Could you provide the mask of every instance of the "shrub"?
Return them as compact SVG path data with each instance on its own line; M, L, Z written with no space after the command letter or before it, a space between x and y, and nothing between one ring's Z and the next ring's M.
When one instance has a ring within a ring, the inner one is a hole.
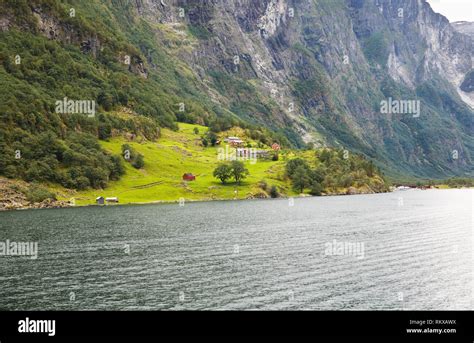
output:
M118 180L121 176L125 174L125 169L122 160L120 157L121 156L117 156L113 155L115 156L111 156L111 165L112 163L110 178L112 180Z
M293 175L298 167L301 167L306 170L309 170L309 167L306 161L300 158L296 158L289 161L288 162L286 165L286 171L289 178L292 179L293 177Z
M321 196L322 194L323 188L321 184L317 182L313 182L311 185L311 187L310 194L314 196Z
M143 168L145 164L143 155L139 153L129 145L128 144L124 144L123 146L122 144L122 153L125 160L130 163L134 168L139 169ZM117 163L113 161L114 162L114 166L113 170L116 171L120 172L121 168L121 167L117 165Z
M75 188L79 190L84 190L91 186L88 178L84 176L81 176L75 179Z
M215 133L211 131L209 131L207 135L207 138L211 145L211 146L215 146L218 140L218 138L216 134L217 133Z
M9 165L5 167L4 174L7 178L14 178L18 176L17 174L17 170L14 165Z
M138 154L132 163L132 166L137 169L140 169L144 167L145 163L144 164L144 159L143 155L139 154Z
M274 185L273 184L270 190L270 194L271 198L277 198L279 197L279 193L277 187Z
M51 192L45 188L38 185L33 184L26 192L26 196L29 202L36 203L41 202L47 199L57 200L55 194Z

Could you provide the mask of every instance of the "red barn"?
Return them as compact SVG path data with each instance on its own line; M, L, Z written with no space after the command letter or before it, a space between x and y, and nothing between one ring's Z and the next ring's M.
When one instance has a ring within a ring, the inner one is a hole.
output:
M183 176L183 180L186 181L194 181L196 180L196 176L195 176L191 173L185 173Z
M275 143L272 145L272 149L275 151L279 151L281 148L279 144Z

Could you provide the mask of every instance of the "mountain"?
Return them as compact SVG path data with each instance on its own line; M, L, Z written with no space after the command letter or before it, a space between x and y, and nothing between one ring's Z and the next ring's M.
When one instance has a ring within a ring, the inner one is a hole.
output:
M470 94L471 103L474 96L474 82L474 71L471 70L465 77L460 87L461 90L466 93ZM461 22L457 22L453 23L453 27L459 32L469 36L470 36L474 42L474 22L468 22L465 21Z
M460 21L461 22L456 22L452 23L452 25L456 31L460 32L469 36L474 37L474 22Z
M63 1L43 0L25 1L2 0L0 17L2 81L7 92L1 96L3 123L10 123L3 131L4 153L13 154L11 146L48 128L67 142L72 132L87 133L99 138L101 132L127 129L130 125L114 121L114 110L125 108L138 116L153 118L160 127L176 128L176 120L208 125L215 130L224 130L233 125L268 128L266 135L296 147L312 142L317 146L335 146L366 154L393 177L445 177L455 175L472 176L474 95L472 89L474 44L466 25L452 24L422 0L212 0L204 2L196 0L119 0ZM64 98L96 100L100 115L93 119L55 113L54 103ZM0 165L0 172L18 161L11 160ZM17 54L25 56L20 66L13 63ZM22 132L11 133L13 127L20 127Z

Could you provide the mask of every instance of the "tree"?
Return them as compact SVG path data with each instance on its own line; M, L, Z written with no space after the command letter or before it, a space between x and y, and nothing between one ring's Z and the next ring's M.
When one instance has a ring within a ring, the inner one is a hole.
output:
M365 169L367 174L369 177L373 177L374 176L376 167L375 166L372 161L367 161L365 164L364 169Z
M119 180L121 176L125 174L125 169L122 162L122 158L119 156L115 155L111 156L111 162L110 179L113 180Z
M211 146L215 146L218 140L218 138L216 134L217 133L215 133L211 131L207 133L207 139L208 139L211 145Z
M223 184L227 183L225 182L232 177L232 169L230 165L226 164L222 163L224 164L219 164L215 170L214 169L213 175L214 177L220 179Z
M314 196L321 196L322 194L323 189L322 185L318 182L312 182L311 187L310 194Z
M88 178L84 176L81 176L77 178L72 182L75 182L75 188L77 188L79 190L83 190L87 189L90 185L90 182Z
M104 91L101 91L97 99L98 104L106 111L110 111L113 105L113 99L111 95Z
M106 140L111 137L112 133L112 126L110 123L106 122L100 122L98 128L98 136L100 140Z
M194 127L193 131L195 135L198 135L199 133L199 129L196 127Z
M310 180L307 169L301 165L295 169L292 179L293 183L293 188L296 190L300 191L300 193L303 193L305 188L309 186L310 184Z
M322 168L318 168L311 171L310 177L312 182L322 183L324 180L325 176L325 172Z
M352 185L353 181L353 179L351 175L342 175L339 182L340 186L345 187L350 187Z
M319 155L319 160L327 165L329 165L331 160L332 154L330 153L332 152L327 149L323 149Z
M270 192L271 199L272 198L277 198L279 197L279 193L276 186L274 185L272 185Z
M290 178L291 180L293 177L293 175L298 167L302 166L305 170L309 170L309 167L306 161L300 158L296 158L289 161L288 162L286 165L286 170L287 174Z
M246 178L249 173L248 169L246 169L244 163L240 161L233 161L231 162L232 174L235 180L238 184L240 184L242 180Z

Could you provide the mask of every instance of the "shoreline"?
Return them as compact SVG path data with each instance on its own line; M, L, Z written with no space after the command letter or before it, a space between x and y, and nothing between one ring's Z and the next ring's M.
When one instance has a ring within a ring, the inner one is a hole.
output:
M393 189L385 192L372 192L353 194L336 193L332 194L326 194L319 196L304 195L286 196L275 198L247 198L233 199L229 198L215 199L185 199L183 207L187 203L223 202L238 201L245 201L254 200L258 201L271 200L282 200L310 198L319 198L343 196L366 195L372 195L394 193L402 193L408 191L437 190L439 191L450 190L474 190L474 188L464 187L466 188L435 188L427 189L413 188L402 190ZM34 204L9 208L0 208L0 212L33 210L54 209L75 208L98 207L132 206L155 205L164 205L179 204L179 200L172 201L162 200L156 200L158 201L142 202L116 203L100 205L96 204L72 205L68 202L64 201L45 201L49 204L37 203Z
M160 200L145 202L131 202L103 204L104 205L94 204L72 205L70 202L61 200L57 201L45 200L44 202L27 205L23 205L16 207L13 206L8 208L0 207L0 212L32 210L53 209L73 208L96 207L127 206L140 205L179 204L181 200L175 200L171 201L167 200ZM184 204L188 203L211 202L249 201L253 200L257 201L290 199L315 198L319 198L340 196L371 195L388 193L392 193L394 191L387 191L385 192L371 192L352 194L342 193L326 194L319 196L314 196L307 194L303 194L292 196L282 196L275 198L268 197L264 198L260 197L246 198L221 198L211 199L207 198L199 199L184 199Z

